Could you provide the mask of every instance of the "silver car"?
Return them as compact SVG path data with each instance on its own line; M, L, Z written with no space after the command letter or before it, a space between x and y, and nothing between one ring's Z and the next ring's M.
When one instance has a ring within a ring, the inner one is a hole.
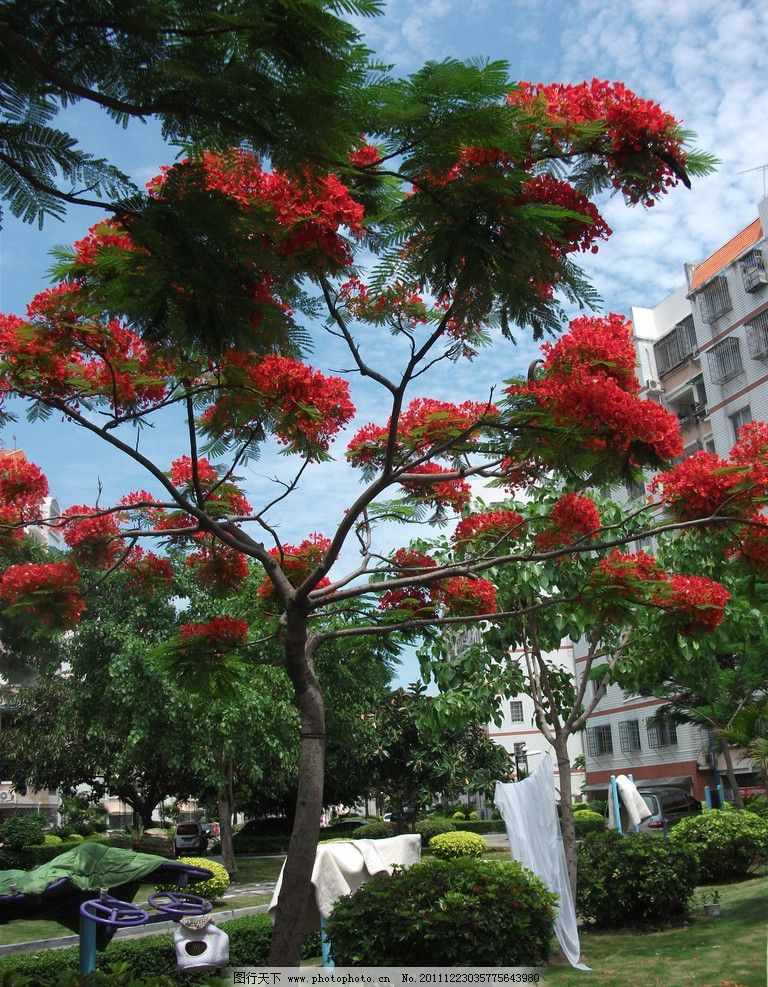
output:
M639 828L640 832L662 832L666 824L667 828L684 818L699 814L702 810L701 803L692 797L685 789L661 786L644 786L640 783L637 790L652 814L642 821ZM631 828L625 807L621 804L621 817L622 831L627 832ZM608 817L606 809L606 826Z

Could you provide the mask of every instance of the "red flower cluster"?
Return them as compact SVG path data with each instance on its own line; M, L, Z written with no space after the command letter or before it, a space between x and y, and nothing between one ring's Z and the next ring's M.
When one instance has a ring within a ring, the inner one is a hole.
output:
M47 480L39 467L28 461L21 451L0 453L0 549L11 551L24 539L24 531L20 524L40 520L42 516L42 504L49 491Z
M198 481L205 497L206 509L216 516L231 515L246 516L252 513L252 507L239 489L231 482L219 482L219 470L205 458L198 458L197 463ZM186 489L189 494L193 496L193 466L191 457L184 455L171 463L170 478L175 486ZM164 523L161 518L159 526ZM209 492L215 488L214 492Z
M0 578L0 597L11 604L24 606L28 613L40 619L48 630L65 630L74 628L78 623L81 615L85 609L85 602L80 593L78 569L70 563L47 563L37 564L29 563L9 567Z
M193 464L190 456L184 455L171 462L170 478L173 484L178 487L191 487L193 480ZM206 458L198 458L196 465L197 469L198 479L203 488L214 483L218 480L218 472Z
M477 616L497 612L496 588L485 579L457 576L446 579L438 587L440 598L444 604L448 613L454 616Z
M125 562L124 567L127 573L127 588L132 592L140 594L150 594L162 588L170 588L173 580L173 571L170 562L151 552L146 552L138 546L134 546Z
M402 489L412 498L433 504L438 507L450 507L458 513L466 507L471 498L471 488L465 480L456 478L433 482L422 482L414 480L401 480ZM435 463L427 463L410 469L410 474L435 477L452 472L448 469L443 469Z
M523 83L509 95L507 101L535 113L543 111L548 119L543 126L559 149L566 151L573 147L595 154L603 154L614 186L634 202L644 197L648 205L679 182L686 161L678 121L657 104L639 97L622 83L594 80L577 84L539 84ZM586 124L603 124L604 134L583 136L579 129Z
M317 456L320 451L327 451L333 437L354 415L355 409L350 399L349 384L341 378L327 376L307 365L286 357L271 355L254 364L247 355L232 350L221 363L221 375L225 388L217 399L201 416L200 423L206 432L217 437L248 431L266 419L273 419L276 437L292 451Z
M728 590L718 583L704 577L675 575L670 577L668 581L661 584L653 602L673 615L678 633L687 636L713 631L723 620L725 606L730 597Z
M354 149L348 154L348 159L350 163L356 167L363 168L375 166L382 161L381 155L377 147L366 142L364 135L361 135L361 146Z
M206 151L199 162L181 161L147 183L150 194L160 197L171 170L191 169L191 175L202 169L206 189L228 196L243 206L263 206L268 210L281 231L275 238L275 250L284 257L293 258L300 257L307 266L318 265L322 270L345 266L351 262L349 247L338 231L344 226L356 234L361 234L364 207L352 199L346 186L333 174L315 178L305 175L300 182L276 171L264 171L256 155L241 149L232 149L225 152Z
M379 607L385 611L400 610L408 611L411 619L434 619L437 613L433 595L433 586L430 584L409 586L391 589L384 593L379 600ZM401 548L394 552L392 560L393 568L397 569L399 575L419 575L437 566L435 560L417 550Z
M506 393L534 398L537 405L532 424L553 427L557 433L567 428L571 434L570 441L594 452L608 451L628 458L631 464L640 465L649 458L653 460L674 458L683 450L677 417L656 403L637 398L638 385L634 375L634 354L628 324L619 316L612 314L603 318L580 318L571 323L569 330L556 344L546 347L543 371L539 377L522 385L512 385ZM534 459L546 450L546 430L532 448Z
M752 520L760 523L761 526L749 525L740 530L738 545L733 554L740 556L750 567L754 572L764 578L768 575L768 517L763 513L759 513L753 516Z
M397 432L397 443L400 456L414 453L420 455L440 447L446 447L437 455L452 455L467 448L477 437L483 426L488 420L497 417L498 409L494 406L479 402L467 401L459 405L433 399L413 400L399 418ZM347 458L355 466L376 465L383 460L390 427L390 421L384 426L367 424L353 437L347 448Z
M536 550L547 551L572 544L585 538L594 539L598 537L602 522L595 502L585 495L574 493L567 493L556 502L550 514L551 527L537 535L535 542Z
M312 533L299 546L284 545L282 553L276 548L270 549L269 556L281 565L282 570L293 587L299 587L315 568L319 565L330 546L330 539L318 533ZM257 590L258 597L264 602L276 600L276 596L273 584L266 576ZM331 584L330 580L324 577L314 589L321 589Z
M749 507L762 492L750 483L746 466L735 468L727 461L713 453L698 451L663 473L656 476L650 484L650 490L660 493L661 499L676 519L683 521L706 517L716 513L731 515L738 513Z
M546 238L552 250L558 253L581 252L589 250L594 253L598 252L597 240L606 240L612 235L612 231L591 201L569 183L558 179L551 175L545 174L535 177L527 183L523 195L519 196L516 201L522 204L531 203L557 206L581 215L584 219L569 218L565 222L563 231L565 240Z
M647 584L666 580L667 576L655 558L642 551L635 553L622 553L617 548L612 553L598 563L592 575L592 585L605 588L626 597L635 597L639 590L645 591Z
M78 505L69 508L62 513L60 522L65 542L70 548L78 564L88 567L103 569L109 568L117 559L124 547L115 515L102 513L96 508L83 505Z
M208 589L216 596L224 596L241 588L250 572L246 557L234 548L218 543L204 546L198 551L191 554L186 561L186 567L194 569L194 576L199 585Z
M452 536L453 541L459 546L464 546L468 543L475 541L490 542L496 545L512 537L519 538L525 534L526 524L522 516L517 512L505 510L496 510L468 516L459 521Z
M243 645L246 641L249 628L247 622L227 617L218 617L204 624L190 622L181 626L181 650L205 651L212 657L220 657Z

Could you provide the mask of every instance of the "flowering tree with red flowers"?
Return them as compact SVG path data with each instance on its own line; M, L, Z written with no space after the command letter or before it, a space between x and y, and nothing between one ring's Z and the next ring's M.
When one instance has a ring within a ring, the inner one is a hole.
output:
M245 583L247 558L264 569L253 603L281 642L301 721L298 805L272 942L271 963L296 964L323 799L325 711L314 659L323 644L351 636L428 634L439 628L524 620L528 607L499 593L502 572L604 553L637 537L637 526L608 525L581 489L664 464L682 450L675 418L638 395L629 329L619 316L576 319L525 380L509 383L500 399L445 401L422 396L427 377L520 330L558 333L564 321L562 301L589 305L594 294L573 259L611 234L590 197L606 189L647 205L710 166L667 112L616 84L594 82L565 87L513 86L498 62L481 68L447 61L392 84L365 137L331 173L271 169L245 149L205 152L162 170L143 208L119 211L58 256L58 284L32 299L25 315L0 315L0 388L29 404L37 418L54 412L136 465L137 487L113 505L77 506L58 521L70 549L66 574L13 565L1 578L0 595L7 605L30 608L48 627L72 627L92 585L122 566L141 579L162 578L162 557L144 546L186 545L190 572L211 594L236 592ZM349 374L378 389L382 414L349 437L345 460L361 479L358 496L339 513L334 529L287 545L273 521L279 504L301 496L304 480L324 469L333 442L355 417ZM249 621L187 626L166 651L178 674L205 672L221 686L247 672L238 650L255 644ZM473 478L511 489L553 480L561 486L559 498L531 520L524 504L482 515L470 508ZM696 613L721 605L714 590L699 607L702 587L669 579L643 601L691 627ZM456 539L439 550L392 551L391 523L443 523L461 515ZM278 489L243 483L250 459L272 441L293 465ZM165 464L143 452L140 427L176 413L179 455ZM324 336L352 362L344 377L304 362L308 339ZM624 599L614 585L585 571L586 584L607 615ZM470 691L496 701L498 661L489 662ZM1 520L8 536L37 519L14 509ZM556 593L534 608L562 612L569 599ZM386 365L367 353L388 336ZM372 253L377 260L365 278L355 260ZM730 507L694 524L735 518Z

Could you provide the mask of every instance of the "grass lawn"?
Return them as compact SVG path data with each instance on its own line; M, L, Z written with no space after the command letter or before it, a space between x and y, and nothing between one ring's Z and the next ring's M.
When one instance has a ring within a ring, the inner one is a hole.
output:
M547 968L541 983L553 987L593 987L625 987L636 984L645 987L720 987L723 983L733 987L766 987L766 927L768 923L768 876L761 876L738 884L720 885L722 913L716 920L705 917L699 905L692 908L687 925L659 931L637 932L586 932L581 934L582 960L593 969L591 973L576 971L565 963Z

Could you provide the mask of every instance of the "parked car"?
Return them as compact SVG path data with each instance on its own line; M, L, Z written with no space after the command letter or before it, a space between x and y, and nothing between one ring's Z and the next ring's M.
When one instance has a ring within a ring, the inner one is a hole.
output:
M695 799L685 789L661 786L644 786L640 783L637 790L652 814L642 821L639 828L641 832L663 831L665 822L670 826L687 817L699 814L702 810L701 803ZM621 810L622 831L627 832L630 826L626 810L622 803ZM605 814L606 827L608 819L608 808Z
M208 838L201 823L194 822L186 822L177 824L174 834L174 855L177 857L192 854L205 854L207 850Z
M220 836L220 824L217 822L204 822L201 824L204 832L209 840L218 839Z

